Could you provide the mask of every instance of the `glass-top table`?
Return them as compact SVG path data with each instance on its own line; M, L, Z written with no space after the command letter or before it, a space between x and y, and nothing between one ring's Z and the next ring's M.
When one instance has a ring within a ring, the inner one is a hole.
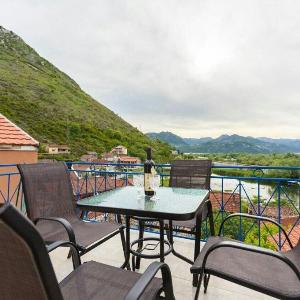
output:
M137 187L131 186L119 188L93 196L88 198L82 199L77 202L77 206L82 210L108 213L112 213L125 216L126 226L126 238L125 261L122 267L126 267L130 269L130 254L133 254L133 262L135 256L146 258L159 258L163 262L166 255L172 252L176 256L193 265L193 261L176 252L173 247L173 231L172 220L183 221L192 219L196 216L196 233L195 246L199 254L200 248L201 213L197 213L200 208L202 203L208 199L209 195L209 191L205 189L195 189L164 187L160 187L156 192L154 197L146 197L143 190L139 191ZM152 237L140 238L130 244L130 217L137 217L154 218L159 221L160 238ZM142 249L143 241L152 242L147 244L144 248L148 250L146 246L155 248L159 244L160 251L158 255L147 255L142 253ZM164 239L165 220L168 220L169 224L167 231L168 240ZM135 250L131 247L135 244L139 244L139 248ZM165 252L165 245L169 247ZM154 241L158 242L155 247Z
M139 195L138 188L132 186L129 186L120 188L77 201L77 205L80 209L103 212L107 212L126 215L148 217L161 219L184 220L188 220L194 218L195 214L202 202L208 198L209 191L204 189L170 188L172 187L160 187L157 191L155 197L149 197L145 196L143 190Z

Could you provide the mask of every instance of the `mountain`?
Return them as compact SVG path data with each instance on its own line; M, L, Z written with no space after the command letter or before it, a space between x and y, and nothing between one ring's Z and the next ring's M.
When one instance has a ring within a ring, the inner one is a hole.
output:
M258 139L268 142L275 143L279 145L283 145L289 147L290 149L294 149L294 151L299 152L300 152L300 139L286 139L282 138L274 139L265 137L261 137Z
M171 132L166 131L166 132L163 131L158 133L152 132L145 134L152 139L157 139L165 142L168 143L173 146L182 146L195 145L199 145L201 144L212 140L213 139L209 137L199 138L183 138Z
M300 152L300 145L299 140L285 139L257 138L250 137L246 137L234 134L235 135L222 135L219 137L214 139L212 138L204 138L196 139L190 138L183 138L176 136L178 140L182 139L186 144L171 144L175 147L182 152L189 153L236 153L240 152L251 153L275 153L296 152ZM155 136L159 138L159 134ZM169 142L165 138L164 141Z
M202 138L183 138L184 141L189 145L199 145L209 141L214 140L210 137L206 137Z
M262 141L258 139L251 137L245 137L234 134L235 135L222 135L219 137L201 145L200 145L198 150L201 152L207 152L211 153L216 152L236 152L257 153L262 153L283 152L287 152L285 146L279 145L273 143Z
M14 33L0 26L0 112L27 132L42 144L42 150L46 143L66 144L70 146L74 160L87 151L94 151L101 153L121 144L127 147L130 154L134 156L145 157L144 148L150 145L153 149L154 158L158 161L168 161L171 150L170 146L159 141L154 141L149 138L117 115L84 92L76 82L41 56Z
M168 143L173 146L177 146L188 145L183 138L170 132L164 132L156 133L153 132L145 134L148 136L148 137L154 140L160 140Z

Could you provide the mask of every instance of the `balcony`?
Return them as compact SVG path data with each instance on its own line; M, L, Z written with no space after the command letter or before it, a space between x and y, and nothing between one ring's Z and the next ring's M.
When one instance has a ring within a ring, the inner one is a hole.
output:
M214 173L211 177L211 191L210 198L213 204L215 221L217 226L226 215L236 212L248 212L255 215L268 216L281 223L288 231L290 238L295 241L299 239L300 195L300 180L298 174L300 167L264 167L242 166L214 166L213 171L232 169L237 170L247 170L252 176L240 176L218 175ZM132 175L139 174L141 165L130 166L127 170L128 165L116 164L107 164L75 163L69 165L70 174L74 191L74 197L78 199L115 188L132 184ZM228 229L224 230L224 234L242 240L269 248L287 250L286 242L281 233L262 224L245 223L239 220ZM206 295L201 292L202 299L272 299L264 295L217 278L213 277ZM165 259L172 271L176 299L191 299L196 290L192 286L192 277L189 271L190 266L186 263L169 254ZM23 208L22 197L22 187L19 182L19 177L14 165L0 166L0 200L14 202L18 207ZM84 261L94 260L120 267L123 261L123 257L120 240L116 237L82 257ZM67 250L62 249L54 251L51 257L59 281L63 278L72 270L72 264L67 258ZM181 253L191 258L193 257L193 244L192 237L185 233L177 233L175 239L175 248ZM158 169L161 176L161 185L168 185L168 165L159 165ZM88 213L84 217L92 221L103 220L114 216L103 214ZM137 238L136 224L132 224L132 239ZM274 169L285 176L275 178L272 173ZM145 267L150 263L146 260L142 260L142 267L140 271L144 271ZM156 230L150 228L146 234L155 236ZM203 242L204 244L208 231L204 229ZM269 237L265 238L267 232Z

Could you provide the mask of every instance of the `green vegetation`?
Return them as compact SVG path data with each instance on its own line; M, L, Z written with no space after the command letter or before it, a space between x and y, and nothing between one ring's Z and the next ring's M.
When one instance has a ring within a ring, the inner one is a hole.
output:
M197 158L202 157L206 157L210 159L215 163L225 163L229 165L234 165L238 164L242 165L267 166L283 166L300 167L300 155L292 153L255 154L243 153L232 153L224 154L216 153L214 154L187 154L179 155L179 157L187 159ZM264 174L259 171L250 170L234 169L215 169L214 167L213 172L216 174L226 176L234 176L245 177L262 176L274 178L278 177L283 178L300 178L300 170L264 170Z
M111 149L115 146L121 144L127 147L130 155L145 158L144 149L148 146L152 147L155 160L161 162L169 161L171 148L167 143L151 140L137 129L133 127L117 115L84 92L77 83L46 60L38 55L38 53L12 32L0 27L0 112L43 144L51 143L66 144L71 147L71 154L66 159L77 159L87 151L95 151L100 154Z
M222 235L235 240L243 240L245 243L259 246L259 235L260 237L260 246L271 249L275 250L279 249L273 239L279 232L277 226L266 222L261 222L259 227L259 223L253 220L245 218L240 219L239 217L235 217L225 222L223 233ZM218 234L222 219L221 213L214 212L215 233ZM205 222L202 226L202 231L201 238L205 239L208 236L210 236L209 227ZM223 219L227 216L227 213L224 213Z

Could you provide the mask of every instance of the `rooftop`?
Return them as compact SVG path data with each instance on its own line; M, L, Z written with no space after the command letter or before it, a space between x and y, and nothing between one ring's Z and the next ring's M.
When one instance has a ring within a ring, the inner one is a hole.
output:
M39 142L37 141L20 128L15 124L13 123L0 113L0 145L5 145L26 146L38 146Z
M199 299L230 300L236 299L237 300L260 300L275 299L265 295L218 278L212 276L208 290L206 295L201 290ZM190 265L174 256L171 254L166 257L166 262L171 268L174 290L176 300L184 300L193 299L195 288L192 287L192 276L190 272ZM124 258L120 241L120 237L116 236L83 256L82 257L82 262L93 260L118 267L124 262ZM72 262L66 258L68 253L66 248L60 248L51 253L51 257L58 280L62 280L72 269ZM182 254L192 258L194 242L190 240L181 238L175 238L175 248ZM142 259L140 272L144 272L147 267L153 260ZM138 231L132 229L131 234L131 240L134 240L138 238Z

